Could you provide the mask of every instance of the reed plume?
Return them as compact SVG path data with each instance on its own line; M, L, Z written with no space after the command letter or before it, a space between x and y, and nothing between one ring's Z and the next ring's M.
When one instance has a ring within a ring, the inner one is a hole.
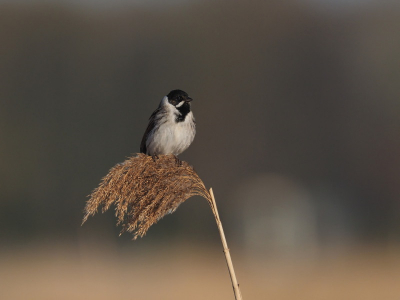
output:
M99 186L92 192L86 204L82 224L100 208L103 213L115 204L115 214L117 218L117 225L122 225L121 234L126 231L134 234L134 239L144 236L150 227L167 214L175 211L179 205L192 196L197 195L201 196L207 200L214 214L220 234L236 300L242 299L222 226L212 189L207 190L203 182L194 170L187 162L181 161L173 155L161 155L157 157L153 157L143 154L138 154L114 166L101 181Z
M151 225L155 223L167 214L175 211L180 204L192 196L199 195L210 201L210 195L202 181L190 165L186 162L180 161L173 155L161 155L157 158L142 154L138 154L115 166L114 166L102 180L100 184L91 194L86 204L83 223L101 207L103 213L109 209L111 205L115 203L115 214L117 218L117 225L122 225L121 234L126 231L134 234L134 239L144 236Z

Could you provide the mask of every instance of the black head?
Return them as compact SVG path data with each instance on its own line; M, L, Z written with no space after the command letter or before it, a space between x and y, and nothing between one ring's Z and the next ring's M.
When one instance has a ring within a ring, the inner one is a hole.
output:
M187 93L181 90L173 90L167 95L168 101L171 105L175 106L179 113L177 114L176 115L176 122L183 122L191 110L190 103L193 99L189 97Z
M178 90L173 90L167 95L169 103L175 106L179 104L183 101L185 101L184 105L185 104L193 100L190 98L186 92L176 89Z

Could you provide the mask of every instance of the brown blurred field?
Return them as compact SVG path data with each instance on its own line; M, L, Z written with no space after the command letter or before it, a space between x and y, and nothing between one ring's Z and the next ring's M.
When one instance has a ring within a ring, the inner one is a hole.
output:
M113 249L99 244L86 244L76 248L67 245L31 247L27 250L7 251L3 250L0 257L1 299L13 300L26 299L38 300L57 299L94 299L98 300L117 299L234 299L223 255L220 248L207 248L200 245L189 245L161 246L154 250L137 252L134 248L122 250ZM351 300L400 299L400 250L395 248L363 247L340 252L336 251L331 255L327 252L316 257L306 259L294 258L252 258L231 248L244 299L307 300Z

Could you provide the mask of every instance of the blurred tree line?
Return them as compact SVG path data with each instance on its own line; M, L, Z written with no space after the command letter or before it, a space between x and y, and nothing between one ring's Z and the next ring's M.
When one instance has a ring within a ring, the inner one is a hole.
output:
M149 116L164 95L174 88L184 89L194 98L193 109L197 120L198 132L194 143L180 158L190 161L207 185L214 187L228 226L238 226L241 206L252 205L251 199L231 200L236 188L244 179L260 173L277 173L294 179L313 192L322 186L335 196L334 206L340 206L351 221L346 230L354 231L356 240L397 240L400 232L399 211L400 179L400 8L395 5L373 4L341 11L333 11L296 1L196 1L164 6L160 9L142 6L104 11L67 5L31 4L0 5L0 183L0 238L4 239L53 235L75 236L79 230L85 198L111 167L139 149L139 144ZM215 225L201 222L210 211L194 204L185 208L187 213L165 223L176 227L177 232L184 231L183 225L203 236ZM321 238L330 232L328 226L336 226L342 222L340 216L325 226L323 218L319 221ZM316 196L313 202L318 211L328 199Z

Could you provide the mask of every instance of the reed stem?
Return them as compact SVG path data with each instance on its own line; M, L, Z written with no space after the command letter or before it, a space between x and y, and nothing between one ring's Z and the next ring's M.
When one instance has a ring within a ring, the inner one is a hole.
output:
M242 297L237 279L235 273L230 253L225 236L221 221L219 215L212 188L210 188L210 194L212 202L210 204L214 215L216 220L217 226L219 230L220 235L223 247L223 251L225 255L226 260L230 276L235 297L236 300L242 300Z

